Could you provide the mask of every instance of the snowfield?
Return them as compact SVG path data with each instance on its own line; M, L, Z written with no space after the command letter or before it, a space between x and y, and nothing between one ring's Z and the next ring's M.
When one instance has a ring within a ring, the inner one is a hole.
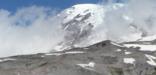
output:
M147 45L135 44L124 44L124 46L129 47L130 48L131 47L135 47L133 48L137 47L140 47L140 51L156 51L156 45Z

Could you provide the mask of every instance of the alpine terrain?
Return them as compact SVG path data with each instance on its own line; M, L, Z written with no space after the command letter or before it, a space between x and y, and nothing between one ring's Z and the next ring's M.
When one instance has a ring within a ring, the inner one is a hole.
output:
M143 28L136 24L132 17L119 12L124 10L125 5L118 3L109 6L105 6L96 4L81 4L75 5L59 13L56 17L61 17L62 19L60 28L65 32L64 39L54 48L53 48L51 52L47 53L42 53L27 55L20 55L8 57L0 58L0 75L156 75L156 36L153 34L151 34ZM124 23L118 24L111 20L119 20ZM120 29L122 26L123 30Z

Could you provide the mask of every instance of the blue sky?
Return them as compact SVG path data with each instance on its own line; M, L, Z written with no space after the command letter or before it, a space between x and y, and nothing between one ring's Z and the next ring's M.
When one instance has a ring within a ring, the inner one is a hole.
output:
M83 3L97 3L103 0L0 0L0 9L3 9L11 11L15 11L20 8L25 7L32 6L33 5L42 6L56 8L60 9L64 9L76 4Z

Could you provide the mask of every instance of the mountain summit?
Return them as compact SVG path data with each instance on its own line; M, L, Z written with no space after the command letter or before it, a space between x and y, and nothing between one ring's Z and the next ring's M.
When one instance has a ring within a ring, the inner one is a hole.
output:
M105 6L97 4L78 4L71 7L65 10L58 14L58 16L62 18L61 25L61 29L65 32L64 37L64 38L55 49L59 50L68 49L76 47L85 47L96 43L105 40L111 40L117 42L124 42L135 41L140 40L145 38L143 37L147 37L149 36L148 33L142 28L138 26L140 25L135 24L135 22L131 16L124 14L126 13L120 13L125 10L126 5L124 4L118 3L110 5L106 6Z
M105 11L102 6L95 4L77 4L79 5L75 5L70 8L67 9L62 12L61 12L59 16L63 17L62 24L62 28L66 33L64 37L63 45L64 44L70 46L80 46L82 47L83 45L87 45L90 43L84 43L87 42L91 37L91 35L93 31L98 25L102 24ZM91 40L90 41L91 43Z

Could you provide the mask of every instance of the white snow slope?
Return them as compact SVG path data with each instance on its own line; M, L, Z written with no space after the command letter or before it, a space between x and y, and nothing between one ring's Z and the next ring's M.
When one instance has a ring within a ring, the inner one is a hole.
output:
M149 35L142 28L135 24L135 21L133 17L129 16L129 14L124 13L124 9L129 5L119 3L115 3L113 4L108 5L92 4L79 4L72 6L72 7L65 10L60 13L59 16L63 18L61 28L64 30L65 34L64 39L61 43L61 47L59 44L59 49L56 46L57 50L59 50L68 49L72 46L77 47L82 47L94 44L101 41L106 40L111 40L117 42L123 42L134 41L144 39L144 37ZM145 34L147 35L144 36L144 33Z

